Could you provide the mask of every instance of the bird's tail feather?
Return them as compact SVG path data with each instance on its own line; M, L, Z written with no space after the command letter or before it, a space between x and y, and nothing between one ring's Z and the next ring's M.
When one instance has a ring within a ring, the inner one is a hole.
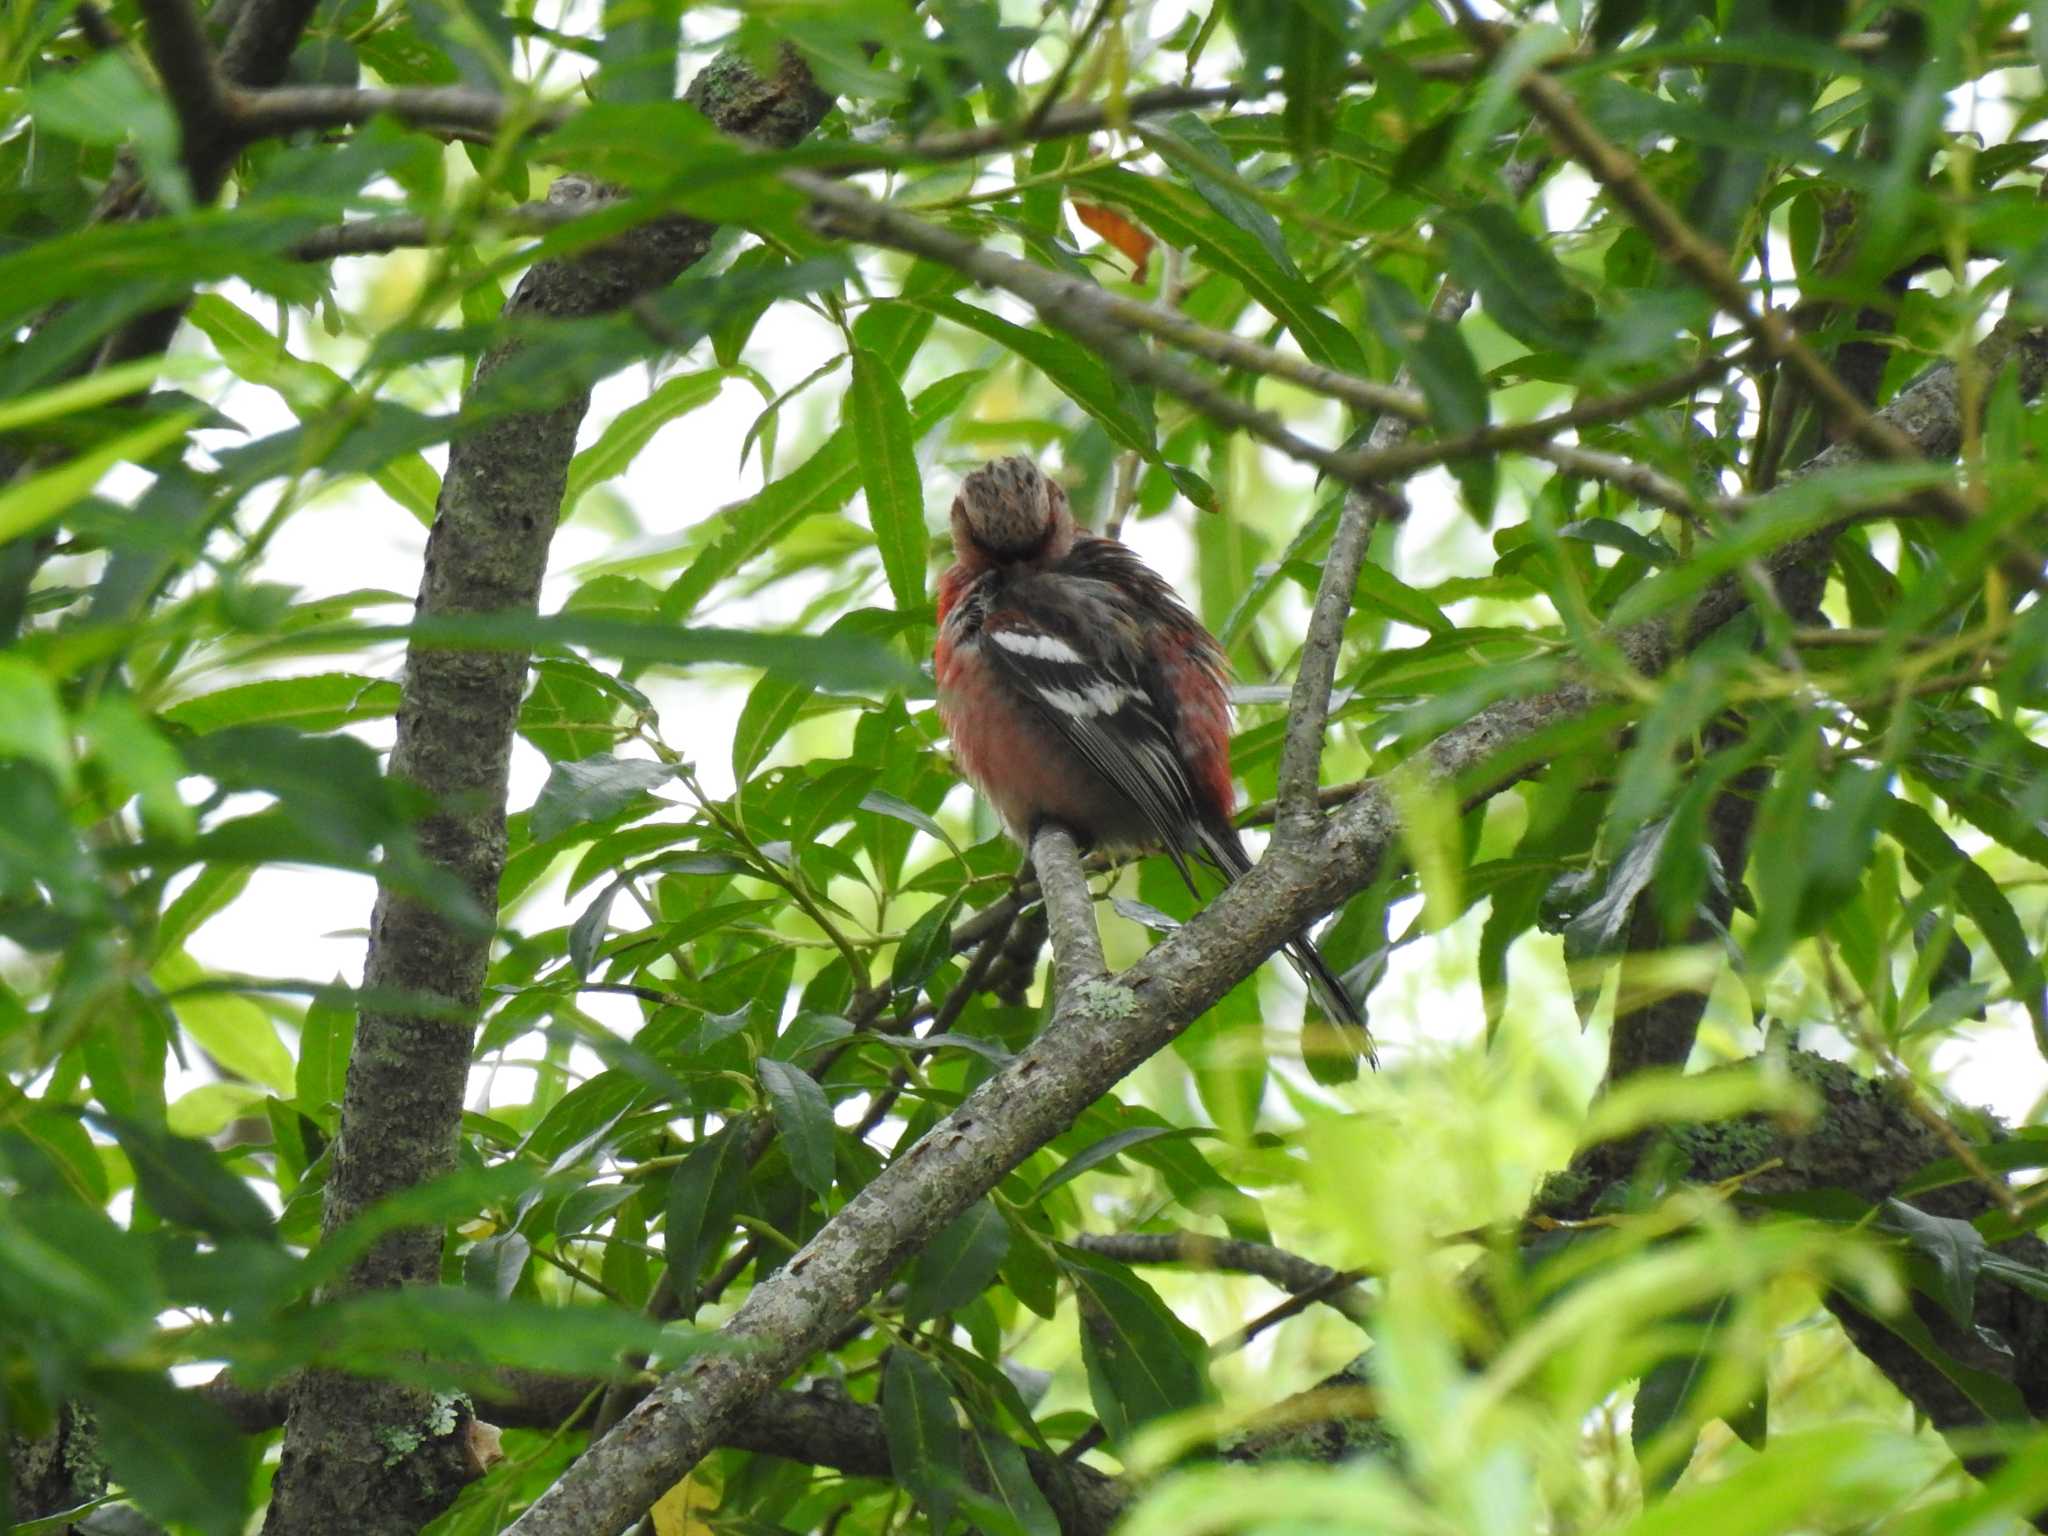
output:
M1356 1075L1356 1061L1362 1059L1377 1070L1378 1063L1363 1010L1346 989L1337 972L1322 955L1306 930L1289 941L1284 952L1327 1022L1320 1030L1310 1027L1303 1043L1312 1074L1319 1081L1341 1081ZM1232 883L1250 870L1251 860L1234 828L1202 828L1200 835L1201 850Z
M1321 1031L1305 1025L1304 1053L1312 1073L1319 1081L1344 1080L1355 1075L1358 1058L1377 1070L1379 1064L1363 1011L1305 931L1288 944L1285 953L1327 1021Z

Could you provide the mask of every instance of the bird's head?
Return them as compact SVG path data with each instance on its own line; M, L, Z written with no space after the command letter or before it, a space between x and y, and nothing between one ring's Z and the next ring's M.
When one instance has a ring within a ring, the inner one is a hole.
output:
M961 562L976 564L1059 559L1073 546L1077 531L1065 492L1027 457L1013 456L990 462L964 478L952 507L951 522L956 553Z

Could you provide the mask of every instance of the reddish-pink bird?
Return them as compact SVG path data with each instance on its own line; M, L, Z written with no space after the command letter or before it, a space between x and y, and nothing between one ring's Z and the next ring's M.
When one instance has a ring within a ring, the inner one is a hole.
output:
M1079 530L1063 489L1022 456L993 461L965 478L950 511L956 563L940 578L935 666L939 707L958 761L1018 841L1027 844L1040 822L1058 822L1085 845L1124 850L1163 848L1194 890L1189 855L1202 858L1234 881L1252 865L1233 821L1236 797L1227 755L1232 723L1222 649L1167 583L1122 543ZM1362 1013L1305 932L1286 951L1331 1020L1363 1031Z

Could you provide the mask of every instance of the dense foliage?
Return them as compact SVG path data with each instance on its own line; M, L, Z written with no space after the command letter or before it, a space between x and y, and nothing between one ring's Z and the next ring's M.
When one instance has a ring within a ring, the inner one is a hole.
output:
M663 1372L760 1348L812 1242L882 1240L834 1219L887 1168L941 1220L750 1416L708 1410L710 1456L666 1470L655 1531L1304 1531L2000 1531L2048 1512L2048 1135L2040 1131L2048 1040L2048 610L2040 603L2048 228L2039 160L2048 13L2015 0L1566 0L1485 13L1402 0L769 0L726 8L263 0L23 0L0 20L0 1317L14 1518L127 1502L176 1531L275 1530L502 1530ZM1291 892L1370 1007L1382 1070L1333 1049L1243 907L1205 917L1162 858L1088 867L1112 971L1162 943L1217 1001L1015 1166L951 1165L967 1094L1002 1077L1062 1009L1111 1029L1145 987L1053 974L1036 886L948 763L927 669L945 507L962 472L1025 451L1172 577L1230 652L1249 825L1270 828L1324 563L1370 540L1322 608L1341 628L1320 776L1335 831L1295 848ZM343 1463L362 1504L322 1510L318 1479ZM718 1329L753 1294L763 1322L738 1340Z

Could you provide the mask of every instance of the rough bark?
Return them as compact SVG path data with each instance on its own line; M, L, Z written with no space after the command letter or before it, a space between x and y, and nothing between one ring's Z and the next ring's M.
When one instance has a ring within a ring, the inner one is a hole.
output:
M372 916L364 985L371 994L433 999L446 1006L416 1013L364 1012L351 1059L323 1221L330 1232L379 1200L453 1170L473 1029L489 956L491 928L385 888ZM266 1529L277 1533L411 1532L448 1501L467 1477L459 1424L414 1390L327 1373L308 1373L297 1385ZM493 916L504 857L508 765L529 659L525 650L455 652L415 646L408 658L389 773L427 792L433 807L417 829L422 852L461 882L485 917ZM454 441L428 545L417 610L420 616L534 612L586 396L549 411L498 418ZM708 250L714 227L692 218L670 216L574 261L532 268L507 304L508 316L565 318L604 313L672 280ZM765 79L732 55L718 58L694 80L687 97L728 133L780 146L797 142L831 106L793 57ZM346 1280L355 1289L438 1282L442 1241L437 1229L394 1231L364 1254ZM476 372L479 383L513 356L517 342L487 353ZM595 196L588 186L557 184L563 197Z
M48 1433L33 1439L10 1433L4 1443L8 1464L9 1519L24 1523L52 1516L90 1501L105 1493L110 1475L98 1452L98 1439L91 1413L80 1403L70 1400L59 1407L55 1425Z
M823 1386L808 1390L771 1392L735 1421L723 1441L725 1448L772 1456L857 1477L894 1480L881 1411ZM1033 1478L1057 1516L1063 1536L1101 1536L1110 1529L1132 1495L1124 1482L1083 1464L1069 1464L1034 1447L1021 1446L1020 1450ZM478 1395L478 1413L499 1427L552 1430L560 1426L587 1427L591 1414L585 1410L599 1382L525 1371L505 1371L499 1378L500 1391ZM246 1433L263 1433L285 1421L287 1393L241 1389L225 1374L198 1390Z

